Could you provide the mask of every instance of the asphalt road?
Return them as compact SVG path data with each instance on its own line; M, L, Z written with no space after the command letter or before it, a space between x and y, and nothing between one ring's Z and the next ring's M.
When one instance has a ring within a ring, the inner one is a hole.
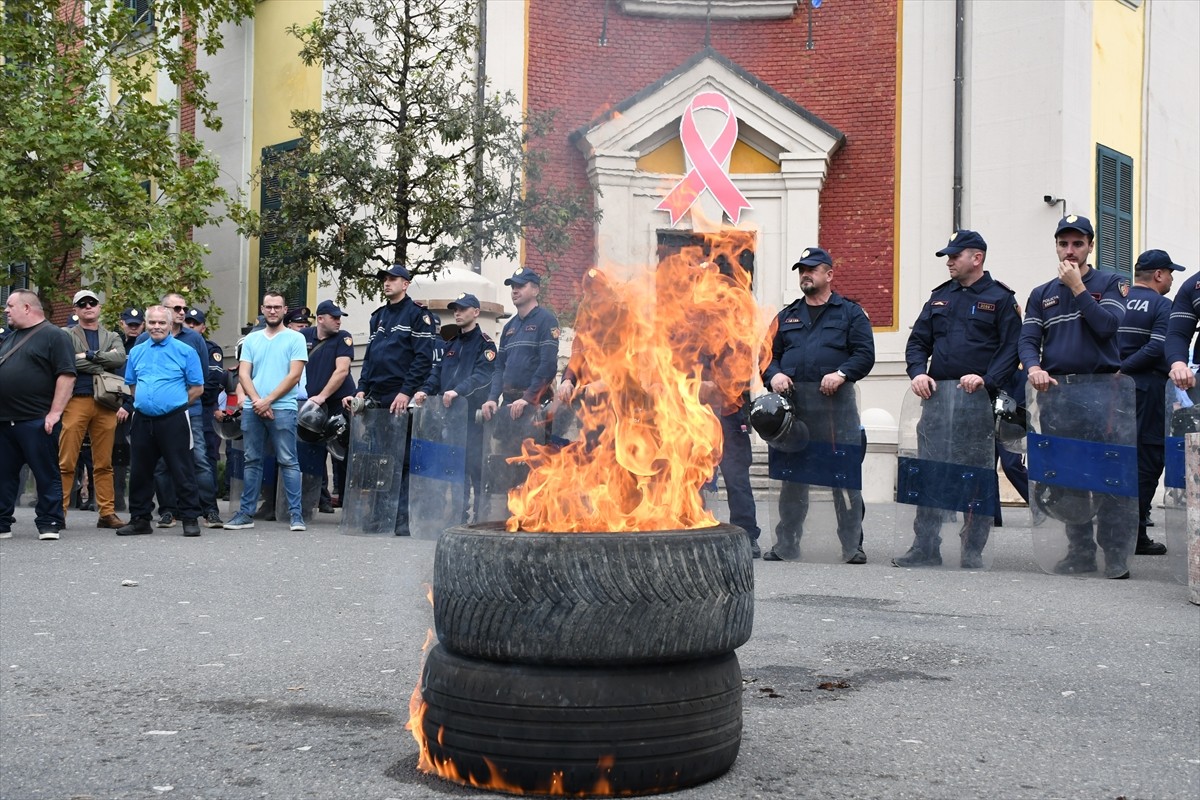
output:
M110 798L346 798L451 798L481 794L416 772L416 746L404 726L432 613L426 597L434 544L411 539L339 535L335 516L320 515L304 534L270 522L245 531L205 531L200 539L182 538L178 527L127 539L94 528L95 513L74 512L60 542L37 542L30 509L20 509L14 539L0 541L0 798L11 800ZM1200 798L1200 615L1161 558L1137 557L1130 581L1045 576L1032 559L1029 533L1012 526L994 534L995 562L991 571L904 570L889 566L894 512L882 506L869 509L865 566L757 562L754 637L738 653L745 679L743 747L734 768L719 780L672 795L681 798L1007 798Z

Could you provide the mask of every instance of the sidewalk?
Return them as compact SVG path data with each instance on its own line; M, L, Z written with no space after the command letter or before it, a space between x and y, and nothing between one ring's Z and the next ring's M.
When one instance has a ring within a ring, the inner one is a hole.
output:
M199 539L183 538L178 527L128 539L94 528L95 513L73 512L60 542L37 542L30 509L19 509L13 539L0 541L0 799L51 798L411 798L483 796L415 772L416 747L403 725L432 614L426 596L435 544L406 538L339 535L336 515L318 514L306 533L289 533L284 524L259 522L251 531L204 530ZM717 781L672 796L694 798L1185 798L1200 796L1200 612L1154 557L1135 557L1130 581L1048 576L1036 569L1027 532L1005 527L994 535L995 563L989 572L903 570L890 566L893 508L869 507L865 566L757 563L755 635L738 653L746 681L742 751L733 769Z

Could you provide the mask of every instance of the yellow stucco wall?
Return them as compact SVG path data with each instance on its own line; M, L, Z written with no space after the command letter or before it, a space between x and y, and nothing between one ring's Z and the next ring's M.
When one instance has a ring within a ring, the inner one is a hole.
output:
M675 138L637 159L637 169L647 172L670 174L684 174L685 160L680 138ZM731 154L729 173L734 174L777 173L781 171L780 165L738 139Z
M1096 0L1093 7L1092 90L1092 152L1099 143L1133 159L1133 223L1132 240L1135 244L1139 241L1141 222L1141 185L1143 180L1142 145L1142 117L1145 32L1145 2L1134 8L1117 0ZM1094 165L1092 171L1092 212L1095 212L1096 185Z
M321 105L322 74L319 68L305 66L298 57L301 42L286 31L292 24L304 25L312 21L323 8L323 0L261 0L256 7L254 26L254 69L252 87L252 153L256 169L263 148L296 139L297 133L291 124L291 110L301 108L317 108ZM249 256L249 307L254 315L259 304L258 269L258 246L252 241ZM307 304L310 308L315 306L317 280L309 279ZM260 204L260 194L255 190L251 205L257 210Z

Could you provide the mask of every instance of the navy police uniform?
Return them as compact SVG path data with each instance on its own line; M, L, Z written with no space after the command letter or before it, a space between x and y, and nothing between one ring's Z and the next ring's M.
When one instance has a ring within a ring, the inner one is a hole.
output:
M832 291L826 304L810 307L802 297L779 312L772 342L772 358L762 377L767 386L775 375L782 373L799 383L819 383L825 375L840 371L849 385L865 377L874 365L875 357L873 335L867 315L857 304ZM784 480L780 489L779 518L773 551L763 555L768 561L799 558L799 542L803 534L803 524L808 512L809 485ZM862 552L862 519L864 511L861 490L834 487L838 533L845 561L866 563ZM853 392L840 390L831 398L835 420L818 421L810 409L796 409L814 431L825 428L841 431L861 429ZM820 253L819 263L832 265L829 255L819 248L810 248L806 253L806 258L792 267L811 266L808 253Z
M346 357L353 361L355 354L353 339L350 334L340 331L324 339L319 339L317 327L311 326L299 331L305 338L309 358L305 368L305 395L312 398L323 390L336 369L337 358ZM353 375L347 374L341 385L330 395L324 407L327 413L332 416L342 413L342 399L354 396L357 390ZM344 492L346 472L342 463L335 460L333 472L333 491L340 499ZM328 474L322 465L322 484L319 507L322 511L331 512L333 507L327 483ZM297 446L312 448L323 466L327 458L327 447L323 442L314 444L298 441ZM318 316L325 314L344 316L341 309L326 299L318 305L317 312Z
M1150 542L1146 530L1153 500L1164 466L1164 453L1166 386L1169 370L1164 348L1171 315L1171 302L1151 286L1136 284L1130 288L1123 322L1118 331L1118 342L1122 359L1120 371L1133 379L1136 387L1136 411L1138 431L1139 519L1138 538L1140 550L1157 554L1165 552L1165 546ZM1163 251L1151 250L1142 254L1135 265L1135 272L1159 269L1182 271Z
M1058 277L1033 289L1026 306L1018 353L1027 371L1039 366L1062 383L1064 376L1117 373L1121 366L1118 331L1124 320L1129 284L1123 276L1089 267L1082 279L1085 290L1077 296ZM1095 541L1092 523L1067 523L1068 555L1054 567L1056 572L1065 574L1096 570L1095 551L1097 542L1106 551L1106 573L1113 578L1128 577L1124 554L1135 519L1126 519L1126 505L1105 494L1094 518L1096 522ZM1103 435L1094 429L1106 421L1079 417L1076 405L1060 403L1060 395L1050 392L1038 397L1042 434L1103 442ZM1071 229L1094 238L1090 220L1073 214L1060 220L1056 233Z
M961 379L965 375L979 375L984 381L984 388L993 399L1001 389L1007 388L1018 365L1017 345L1021 329L1021 320L1014 292L985 271L969 287L951 279L935 288L913 327L906 346L906 371L911 380L925 374L936 381ZM912 549L894 562L901 567L940 563L940 530L944 516L939 509L918 505L914 525L915 540ZM956 455L946 451L949 441L968 448L975 443L953 437L943 426L952 420L931 418L924 414L918 424L921 457L960 463L973 463L980 453ZM963 534L962 566L972 568L982 566L982 552L989 538L991 517L967 513ZM937 256L955 255L967 249L987 251L985 240L975 231L959 230ZM995 493L998 497L998 478L993 477ZM1000 457L999 443L991 446ZM998 506L994 521L1000 522Z
M534 307L525 317L515 316L506 323L501 334L494 373L487 399L497 403L502 396L508 403L522 398L535 406L544 398L557 371L560 328L555 315L540 305Z
M432 362L436 332L430 312L418 305L407 295L398 302L380 307L372 313L369 323L369 338L357 389L384 407L389 406L398 394L410 396L416 392L427 378Z
M494 341L477 325L471 330L457 335L446 342L442 358L435 365L421 391L431 397L453 390L458 396L454 402L465 402L468 428L466 440L466 459L467 479L463 486L464 499L463 510L465 524L471 505L472 492L474 499L474 519L479 520L482 509L482 425L476 421L476 413L486 400L491 385L497 358L497 350ZM457 304L478 308L478 300L472 295L465 294L449 304L452 311Z
M1178 362L1200 364L1200 337L1195 337L1200 319L1200 270L1186 278L1176 294L1172 306L1167 338L1165 346L1168 365Z

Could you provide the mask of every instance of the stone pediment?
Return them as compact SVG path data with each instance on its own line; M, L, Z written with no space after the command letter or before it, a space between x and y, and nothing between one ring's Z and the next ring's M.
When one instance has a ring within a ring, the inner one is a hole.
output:
M771 88L761 80L712 49L706 48L684 65L611 108L602 115L574 132L571 138L593 166L604 170L602 163L614 160L637 159L678 136L680 118L691 99L700 92L715 91L727 96L734 109L739 125L739 140L781 165L782 172L790 172L788 161L820 162L823 167L845 140L845 135L833 126Z

